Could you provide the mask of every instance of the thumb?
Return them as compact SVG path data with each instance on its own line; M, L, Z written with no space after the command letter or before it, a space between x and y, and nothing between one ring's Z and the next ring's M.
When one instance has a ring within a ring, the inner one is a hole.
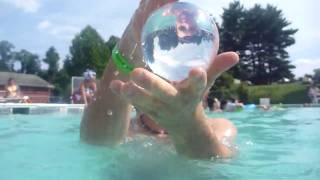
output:
M212 62L207 71L208 82L208 86L211 86L212 84L221 74L229 69L235 65L239 62L239 57L237 53L233 52L226 52L218 55L215 58Z

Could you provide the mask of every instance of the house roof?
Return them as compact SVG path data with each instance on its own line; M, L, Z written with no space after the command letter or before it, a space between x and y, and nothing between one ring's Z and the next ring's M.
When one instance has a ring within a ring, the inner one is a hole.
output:
M49 83L38 76L37 75L27 74L16 73L8 72L0 72L0 85L6 85L9 78L13 78L19 86L35 87L50 88L54 88L54 86Z

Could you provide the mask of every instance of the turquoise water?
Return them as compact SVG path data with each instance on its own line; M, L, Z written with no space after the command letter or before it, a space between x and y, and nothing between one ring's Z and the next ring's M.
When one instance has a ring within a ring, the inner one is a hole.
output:
M112 149L104 147L87 145L79 141L79 126L81 115L52 114L42 115L0 115L0 165L1 179L10 180L30 179L34 180L53 179L51 180L68 179L86 180L115 179L162 179L241 179L245 180L254 179L299 179L303 180L320 179L320 108L293 108L281 111L265 112L257 111L236 113L208 114L213 117L226 117L232 120L238 128L239 134L237 141L239 153L235 159L202 161L186 159L177 155L172 146L148 137L142 136L132 139L118 147Z

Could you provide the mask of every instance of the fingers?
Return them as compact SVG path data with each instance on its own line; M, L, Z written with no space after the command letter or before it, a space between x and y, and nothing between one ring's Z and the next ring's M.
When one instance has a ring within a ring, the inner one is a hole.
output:
M166 99L176 95L177 91L171 84L167 82L163 79L156 75L142 68L136 68L131 74L131 78L133 82L134 82L139 86L143 88L155 97L162 98Z
M115 80L110 83L109 87L114 94L116 94L120 95L122 87L125 83L119 80Z
M135 33L137 38L140 39L140 33L142 28L150 14L155 10L168 3L174 2L178 0L142 0L140 3L139 7L136 12L133 19L133 27L136 33Z
M217 56L216 57L213 61L207 70L208 82L209 87L219 75L226 71L235 65L239 62L239 57L237 53L233 52L224 52L226 53L222 53Z
M136 99L143 98L150 96L149 93L142 88L138 86L134 83L131 81L125 83L121 81L117 80L110 82L110 88L112 91L112 92L125 98L131 101L135 101Z
M202 68L197 67L190 70L188 79L184 82L178 86L181 93L182 94L189 97L190 98L194 98L199 99L200 96L202 96L204 90L207 84L207 76L206 71Z
M147 106L153 103L153 99L148 92L131 81L125 83L121 81L117 80L110 82L110 88L112 91L114 93L125 99L131 103L138 106Z
M131 74L131 81L126 82L118 81L120 80L115 80L110 83L110 89L116 94L120 96L136 106L141 107L144 109L148 109L148 107L153 107L158 106L155 104L160 104L163 102L170 102L177 93L178 91L169 83L164 80L158 76L142 68L136 68Z
M129 102L130 103L152 116L157 117L162 116L159 113L161 109L166 108L169 112L172 107L179 106L193 107L201 101L202 94L206 86L207 80L206 71L201 68L195 68L191 70L187 79L183 82L177 85L177 88L173 87L172 85L156 75L142 68L138 68L133 71L131 75L132 81L126 82L115 80L110 83L110 87L113 92Z

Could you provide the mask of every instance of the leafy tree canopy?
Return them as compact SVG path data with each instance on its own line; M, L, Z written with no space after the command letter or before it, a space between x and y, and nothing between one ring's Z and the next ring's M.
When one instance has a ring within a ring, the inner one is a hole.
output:
M48 69L44 78L50 82L54 79L54 76L58 73L59 67L59 63L58 65L59 59L59 55L54 47L50 47L46 53L46 55L42 62L44 62L48 65Z
M20 68L18 71L19 73L32 74L39 74L41 71L41 63L39 59L38 55L32 53L24 49L19 52L16 52L15 54L15 58L20 64Z
M314 77L313 78L316 83L320 83L320 68L316 69L314 71Z
M9 71L13 70L12 55L13 55L12 51L14 48L13 44L7 41L0 41L0 71Z
M96 71L98 76L101 76L102 73L110 56L111 52L103 39L98 33L95 29L90 26L86 26L72 41L72 44L70 48L70 58L65 61L64 67L66 68L67 72L70 76L81 76L86 69L90 69Z
M221 51L235 51L239 52L241 60L238 66L234 67L232 70L233 77L243 80L248 80L255 84L269 84L273 82L277 82L282 79L285 78L293 79L294 75L292 74L291 69L295 68L288 59L289 57L286 47L293 45L295 42L293 36L298 30L287 27L291 24L283 17L282 11L273 6L269 5L264 8L259 5L256 5L250 9L246 9L237 1L230 3L228 8L224 9L224 12L222 16L222 23L220 29L221 33Z

